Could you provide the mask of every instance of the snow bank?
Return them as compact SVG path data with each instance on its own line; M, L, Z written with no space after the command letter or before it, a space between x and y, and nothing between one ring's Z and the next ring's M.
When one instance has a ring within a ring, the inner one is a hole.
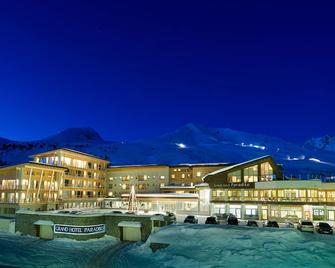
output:
M119 239L109 236L98 239L93 239L85 241L79 241L63 238L59 238L49 241L37 239L36 237L23 236L0 233L0 267L6 266L21 267L60 267L64 268L87 267L87 264L98 255L105 250L118 245Z
M335 241L334 236L321 235L306 233L301 233L295 230L239 227L225 226L191 225L174 225L162 229L156 233L150 236L146 243L140 246L135 246L128 250L125 254L127 258L129 267L335 267ZM151 243L166 243L170 244L168 247L153 253L149 247ZM136 262L132 263L132 260L136 260Z

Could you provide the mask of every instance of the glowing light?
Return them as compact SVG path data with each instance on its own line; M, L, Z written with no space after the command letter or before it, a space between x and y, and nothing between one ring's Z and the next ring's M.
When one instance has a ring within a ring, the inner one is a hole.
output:
M266 148L267 147L253 144L246 144L243 142L240 144L236 144L237 146L248 147L256 148L258 149L265 150Z
M182 143L176 143L177 146L182 149L186 148L186 145Z
M322 163L322 161L316 158L309 158L310 161L319 162L317 163Z

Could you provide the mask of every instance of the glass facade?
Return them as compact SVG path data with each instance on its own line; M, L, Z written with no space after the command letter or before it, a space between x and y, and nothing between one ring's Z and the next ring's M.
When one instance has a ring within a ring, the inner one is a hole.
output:
M274 179L274 175L272 166L267 162L263 163L261 163L260 168L261 172L260 177L260 181L269 181L273 179Z
M258 180L258 165L256 165L246 168L243 170L244 174L244 182L246 183L257 182Z
M241 170L237 170L239 171L233 171L235 172L228 173L228 182L231 183L240 183L241 181Z

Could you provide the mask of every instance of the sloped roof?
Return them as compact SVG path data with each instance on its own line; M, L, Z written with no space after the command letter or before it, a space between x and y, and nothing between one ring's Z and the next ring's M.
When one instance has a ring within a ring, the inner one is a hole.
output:
M253 159L243 162L226 167L223 168L209 173L202 178L203 180L207 177L214 175L231 170L244 165L251 163L256 162L263 159L272 158L270 155L266 155L258 158Z

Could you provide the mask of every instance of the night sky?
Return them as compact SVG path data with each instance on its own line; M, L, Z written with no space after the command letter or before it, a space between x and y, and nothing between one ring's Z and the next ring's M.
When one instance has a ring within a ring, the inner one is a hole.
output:
M54 134L68 127L92 126L107 140L132 140L152 137L175 129L190 122L216 127L228 127L233 129L276 136L295 142L302 143L311 137L335 133L335 16L335 8L331 1L206 1L105 1L10 1L1 1L0 16L0 114L1 118L0 137L22 140L33 140Z

